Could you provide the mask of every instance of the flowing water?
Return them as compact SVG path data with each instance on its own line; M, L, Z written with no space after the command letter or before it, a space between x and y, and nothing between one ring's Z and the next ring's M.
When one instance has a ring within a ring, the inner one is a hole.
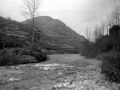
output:
M12 66L0 67L0 90L118 90L119 84L109 82L104 79L104 75L101 75L100 70L101 72L100 65L102 62L97 60L91 59L87 59L77 54L55 54L53 55L49 55L49 60L43 63L26 64L22 65Z

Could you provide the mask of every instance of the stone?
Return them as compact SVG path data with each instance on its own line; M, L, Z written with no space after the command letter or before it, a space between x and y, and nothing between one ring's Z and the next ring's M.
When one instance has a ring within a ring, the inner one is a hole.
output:
M21 80L19 78L15 78L11 77L10 79L9 77L9 81L14 81Z

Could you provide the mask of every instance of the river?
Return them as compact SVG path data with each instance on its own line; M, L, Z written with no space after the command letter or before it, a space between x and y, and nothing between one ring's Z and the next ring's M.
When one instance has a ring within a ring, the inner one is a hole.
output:
M99 72L101 71L100 66L102 62L99 60L91 59L87 59L82 56L81 56L78 54L56 54L52 55L48 55L49 59L45 62L40 63L26 64L22 65L10 66L0 67L0 90L119 90L116 88L120 85L114 83L110 83L104 79L104 75L103 75Z

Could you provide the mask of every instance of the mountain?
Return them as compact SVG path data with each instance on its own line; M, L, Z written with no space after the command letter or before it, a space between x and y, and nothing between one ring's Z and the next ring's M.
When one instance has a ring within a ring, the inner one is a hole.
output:
M76 48L80 48L81 44L81 42L85 40L85 37L81 35L80 35L73 30L61 21L57 19L54 19L48 16L38 16L40 17L35 17L35 24L38 29L41 30L44 35L43 36L42 38L41 36L41 41L51 44L57 44L71 47ZM22 22L24 24L29 24L30 20L29 21L27 20ZM49 38L48 40L46 39L45 41L45 38Z
M61 21L57 19L53 19L50 17L46 16L42 16L40 17L36 17L35 19L36 27L37 31L35 31L35 41L37 41L39 45L43 48L47 49L48 51L52 51L58 53L78 53L82 43L81 42L85 40L85 38L77 33L67 26ZM7 43L10 42L11 44L23 46L26 44L29 44L31 40L32 32L31 26L30 26L28 21L19 22L8 19L5 18L0 16L0 33L1 33L5 34L5 38L0 38L4 40L3 41ZM6 44L9 46L10 46L10 44Z
M51 17L47 16L39 16L41 17L36 17L35 19L35 23L36 27L38 27L42 32L48 36L55 36L64 37L68 37L76 39L82 41L85 39L82 35L80 35L74 31L69 27L67 26L61 21L57 19L52 19ZM27 21L23 21L22 23L26 24L30 22Z

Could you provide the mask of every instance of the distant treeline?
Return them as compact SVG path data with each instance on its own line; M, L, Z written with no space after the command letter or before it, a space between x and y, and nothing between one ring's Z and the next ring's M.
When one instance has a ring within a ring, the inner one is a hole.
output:
M100 36L102 37L98 38L93 42L89 41L90 40L83 41L83 45L81 49L81 54L86 56L87 57L91 57L89 58L95 57L100 54L105 53L112 51L116 51L120 52L120 34L119 36L120 30L120 26L116 25L115 25L111 28L110 28L109 32L111 33L108 35Z

